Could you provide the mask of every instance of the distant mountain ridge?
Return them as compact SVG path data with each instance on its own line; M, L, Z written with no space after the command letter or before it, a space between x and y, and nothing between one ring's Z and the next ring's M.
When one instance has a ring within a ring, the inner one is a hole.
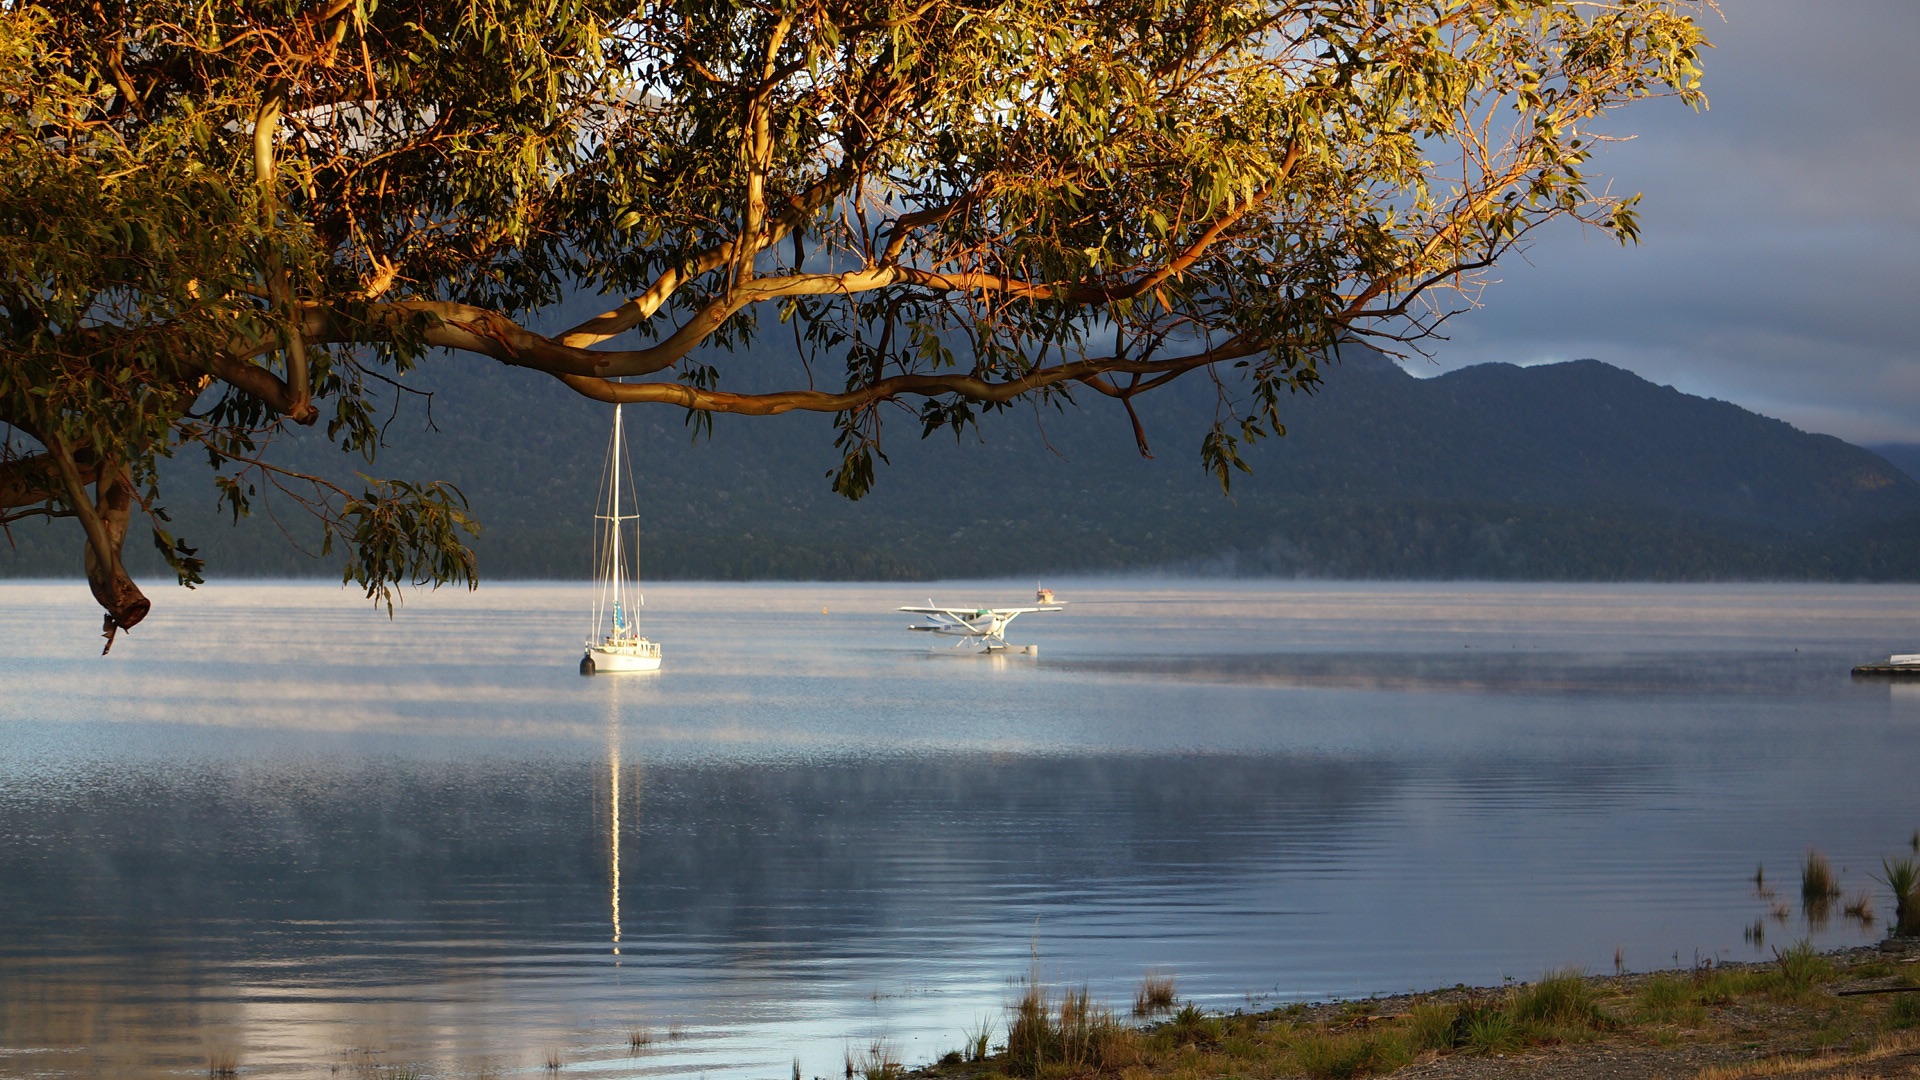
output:
M1521 368L1500 363L1469 367L1417 380L1383 358L1377 362L1342 366L1326 394L1291 425L1301 455L1327 470L1326 449L1345 441L1348 461L1387 458L1397 466L1386 478L1349 480L1366 494L1432 495L1533 504L1648 508L1802 534L1817 534L1920 513L1920 485L1879 456L1830 436L1811 434L1721 401L1690 396L1593 359Z
M1017 409L989 417L979 435L922 439L908 412L893 419L877 491L857 504L831 494L825 476L836 462L827 417L717 418L712 442L692 446L681 414L656 406L627 410L646 530L643 571L649 578L908 578L1156 569L1307 576L1631 580L1742 578L1920 579L1920 483L1879 454L1717 401L1693 397L1592 359L1526 368L1491 363L1418 380L1372 349L1347 347L1320 392L1285 402L1289 435L1254 446L1229 498L1197 465L1197 438L1216 407L1212 383L1195 377L1138 400L1155 458L1140 458L1123 413L1090 392L1082 410ZM432 433L418 410L401 413L374 473L458 483L487 527L476 546L485 577L581 577L587 573L589 518L607 441L608 411L548 379L512 369L430 361L421 373L435 390ZM211 489L174 487L177 530L205 547L213 575L333 573L290 551L272 523L255 518L236 531L213 517ZM73 574L80 550L64 523L15 527L14 554L0 554L0 573ZM307 441L285 448L291 459L346 474L357 464ZM314 536L311 525L289 518L294 535Z
M1865 447L1899 468L1910 477L1920 481L1920 443L1884 443L1880 444L1869 444Z

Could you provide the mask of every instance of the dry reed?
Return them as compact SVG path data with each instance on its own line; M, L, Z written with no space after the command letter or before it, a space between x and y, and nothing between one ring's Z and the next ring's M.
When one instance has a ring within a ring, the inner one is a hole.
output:
M1136 993L1133 1008L1133 1016L1146 1017L1172 1011L1176 1000L1176 985L1174 976L1149 970L1145 975Z

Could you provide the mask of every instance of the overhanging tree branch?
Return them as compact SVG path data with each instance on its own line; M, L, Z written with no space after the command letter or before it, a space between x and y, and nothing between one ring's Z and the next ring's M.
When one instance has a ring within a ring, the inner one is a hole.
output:
M1203 440L1202 466L1224 479L1242 466L1238 444L1279 432L1286 390L1312 388L1330 346L1355 337L1419 343L1480 297L1495 264L1545 222L1573 218L1624 240L1638 234L1634 207L1584 175L1613 109L1662 94L1700 104L1701 1L1495 0L1073 0L1051 5L974 4L968 0L828 0L772 7L753 0L577 0L559 20L545 3L320 0L294 9L260 0L46 0L0 13L0 418L29 416L66 443L0 463L0 511L36 505L79 517L91 583L111 617L132 476L157 514L154 461L183 440L200 442L217 460L264 462L282 425L329 417L328 436L356 454L378 450L375 391L436 348L547 373L595 400L663 403L701 413L832 412L845 460L835 486L852 496L867 489L887 401L921 399L921 431L974 424L997 406L1087 386L1125 412L1145 453L1132 399L1200 370L1217 381L1222 414ZM469 572L460 499L432 484L388 480L359 495L349 571L376 593L401 579L456 580ZM768 330L766 314L793 324L795 389L745 393L725 356ZM627 299L559 334L535 333L537 312L578 291Z
M584 396L608 403L666 403L697 411L764 416L796 411L836 413L854 411L907 396L928 397L951 394L978 402L1004 403L1062 382L1090 380L1110 371L1169 376L1254 354L1258 349L1239 343L1232 344L1177 359L1146 361L1111 358L1087 359L1040 368L1015 378L996 381L972 375L955 374L894 376L839 393L805 390L745 394L706 390L678 383L625 383L564 374L559 379Z

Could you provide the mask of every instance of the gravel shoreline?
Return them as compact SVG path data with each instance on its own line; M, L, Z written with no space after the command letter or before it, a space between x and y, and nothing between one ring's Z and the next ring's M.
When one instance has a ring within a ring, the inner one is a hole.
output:
M1761 977L1778 969L1773 962L1727 962L1686 969L1588 976L1583 981L1611 1016L1621 1018L1586 1035L1505 1052L1422 1051L1396 1068L1290 1068L1271 1056L1255 1057L1228 1044L1268 1038L1284 1046L1290 1040L1365 1040L1370 1032L1407 1031L1415 1010L1436 1005L1471 1008L1512 1001L1520 986L1468 987L1296 1005L1257 1014L1207 1014L1241 1034L1185 1043L1165 1035L1177 1022L1164 1022L1142 1029L1135 1061L1073 1069L1053 1064L1038 1071L1039 1080L1107 1076L1123 1080L1201 1080L1211 1077L1389 1076L1430 1080L1570 1080L1594 1077L1627 1080L1710 1080L1783 1075L1829 1080L1920 1077L1920 1029L1892 1004L1900 998L1920 999L1920 992L1865 995L1840 992L1895 987L1920 989L1920 939L1890 939L1880 945L1856 947L1820 954L1830 969L1815 986L1795 994L1756 990L1671 1013L1649 1013L1635 1006L1656 983L1697 985L1717 973ZM1004 1052L970 1064L950 1060L915 1072L936 1080L992 1080L1010 1075L1034 1076L1034 1069L1014 1069Z
M1662 1080L1696 1076L1709 1068L1754 1065L1785 1057L1803 1059L1808 1069L1792 1074L1809 1077L1835 1076L1920 1077L1920 1046L1865 1063L1854 1062L1845 1047L1813 1046L1791 1037L1801 1025L1791 1023L1791 1014L1819 1010L1826 1002L1818 1000L1802 1006L1745 1007L1739 1014L1719 1018L1733 1028L1731 1039L1711 1029L1677 1046L1649 1045L1631 1035L1502 1055L1452 1054L1410 1065L1386 1075L1424 1080L1581 1080L1604 1077L1625 1080ZM1837 992L1886 985L1889 978L1851 979L1848 974L1870 963L1892 959L1904 966L1920 967L1920 941L1891 939L1881 945L1851 947L1824 954L1841 969L1841 977L1824 988L1836 1000ZM1692 976L1692 969L1670 969L1609 976L1589 976L1588 983L1607 991L1630 994L1658 977ZM1505 988L1463 988L1426 995L1406 994L1380 1000L1393 1006L1390 1016L1404 1013L1415 1001L1497 995ZM1773 967L1772 961L1716 963L1716 970L1755 970ZM1830 1068L1819 1067L1822 1054L1831 1056ZM1329 1003L1322 1008L1337 1010L1345 1003ZM1686 1039L1686 1029L1678 1029L1678 1038Z

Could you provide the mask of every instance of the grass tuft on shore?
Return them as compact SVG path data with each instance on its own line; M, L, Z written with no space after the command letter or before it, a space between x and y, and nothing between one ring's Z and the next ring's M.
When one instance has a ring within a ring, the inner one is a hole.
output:
M900 1080L905 1074L905 1069L896 1052L886 1040L874 1040L856 1057L849 1053L847 1068L848 1076L857 1076L864 1080ZM796 1076L798 1073L798 1065L796 1060Z
M1877 918L1872 902L1871 894L1862 889L1844 905L1843 912L1846 916L1857 921L1864 927L1871 927Z
M1132 1012L1135 1017L1149 1017L1173 1011L1176 1000L1176 985L1173 975L1149 970L1136 993Z
M990 1051L994 1025L992 1017L982 1017L977 1026L969 1028L964 1031L966 1039L963 1059L968 1062L980 1062L986 1060Z
M1411 1063L1416 1055L1401 1032L1366 1030L1339 1032L1309 1030L1299 1035L1290 1046L1292 1060L1298 1071L1310 1077L1340 1080L1389 1072Z
M1836 972L1832 961L1814 949L1810 941L1803 940L1784 952L1776 951L1776 961L1779 971L1779 992L1788 997L1802 996L1819 984L1831 980Z
M1810 849L1802 869L1802 913L1809 932L1818 933L1824 930L1832 917L1833 903L1841 894L1838 878L1826 857L1816 849Z
M1063 992L1056 1002L1050 989L1036 979L1029 979L1019 1000L1012 1007L1005 1055L1013 1075L1036 1077L1073 1075L1105 1069L1125 1062L1130 1034L1110 1009L1093 1003L1087 987Z
M1898 859L1883 858L1882 862L1885 875L1881 880L1893 893L1895 905L1894 934L1901 936L1920 936L1920 860L1911 856Z
M1817 849L1810 849L1802 869L1802 902L1809 905L1823 904L1840 895L1838 880L1829 860Z
M1583 1032L1610 1027L1614 1021L1600 1008L1597 994L1583 971L1574 967L1548 972L1539 982L1516 989L1510 1007L1516 1021L1535 1031L1561 1037L1568 1032Z

